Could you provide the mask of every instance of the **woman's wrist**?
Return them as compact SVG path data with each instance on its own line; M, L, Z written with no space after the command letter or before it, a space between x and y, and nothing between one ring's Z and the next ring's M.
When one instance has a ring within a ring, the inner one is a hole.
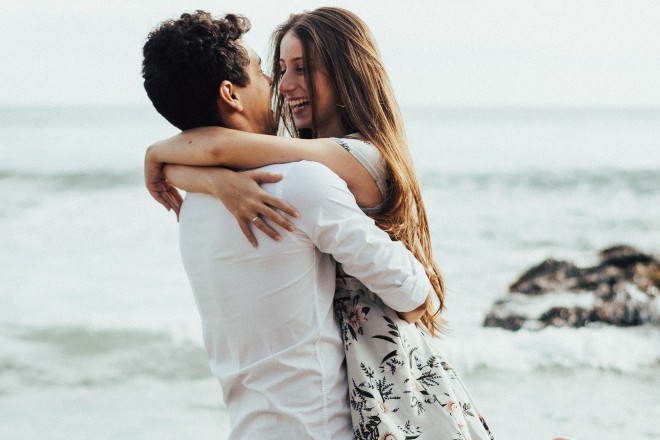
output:
M157 142L147 147L147 149L145 155L145 161L156 164L160 164L162 165L165 161L159 159L159 153L160 147L158 143L159 142Z
M229 173L234 173L234 171L221 167L211 167L205 170L205 190L204 192L222 200L224 194L223 189L225 186L226 179Z

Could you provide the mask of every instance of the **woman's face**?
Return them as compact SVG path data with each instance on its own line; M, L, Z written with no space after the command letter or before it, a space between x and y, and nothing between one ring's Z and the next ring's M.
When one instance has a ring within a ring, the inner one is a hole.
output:
M297 129L313 128L312 111L315 115L317 124L317 137L343 136L348 133L343 125L336 92L333 84L326 71L325 67L314 59L318 57L311 57L309 71L305 71L303 60L303 48L299 39L293 32L287 32L280 43L280 61L281 76L279 86L279 91L284 97L291 110L294 122ZM311 81L314 86L314 109L310 104L310 96L307 85L306 75L311 75Z

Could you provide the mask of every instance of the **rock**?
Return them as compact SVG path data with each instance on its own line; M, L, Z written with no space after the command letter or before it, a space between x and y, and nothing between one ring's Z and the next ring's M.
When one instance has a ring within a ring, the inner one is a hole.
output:
M592 320L591 317L593 311L578 307L567 308L565 307L553 307L542 315L539 319L546 326L551 325L561 327L567 326L574 327L582 327Z
M614 246L602 250L599 252L599 256L603 265L610 265L625 268L633 266L635 263L639 262L643 264L648 264L653 261L654 257L650 255L641 253L641 252L634 248L629 246Z
M566 284L570 280L580 275L580 271L576 266L571 263L552 259L548 259L540 264L530 269L511 285L509 291L530 294L539 294L555 290L561 286Z
M495 303L487 315L483 325L487 327L499 327L514 331L524 328L537 329L549 326L580 327L596 322L620 326L634 326L649 322L660 324L660 259L653 255L644 253L632 247L621 245L602 249L598 254L599 263L592 267L580 268L570 262L548 259L528 270L512 283L507 297Z
M511 315L500 318L490 314L486 318L484 325L486 327L499 327L503 328L507 330L516 331L520 329L525 324L526 318L522 316Z

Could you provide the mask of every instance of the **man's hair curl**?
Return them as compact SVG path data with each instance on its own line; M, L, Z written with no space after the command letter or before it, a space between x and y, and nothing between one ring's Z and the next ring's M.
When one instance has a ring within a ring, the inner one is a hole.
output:
M250 29L250 21L244 16L229 14L219 19L213 19L210 13L199 10L191 14L183 13L179 19L165 21L150 33L144 46L142 70L145 90L157 111L171 123L182 130L201 126L222 125L217 102L220 85L225 79L239 86L248 86L249 80L246 68L250 61L248 53L243 46L239 44L239 38Z

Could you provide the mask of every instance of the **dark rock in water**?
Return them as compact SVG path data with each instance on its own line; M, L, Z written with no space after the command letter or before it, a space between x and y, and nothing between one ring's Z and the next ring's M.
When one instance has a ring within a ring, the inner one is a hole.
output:
M552 259L548 259L540 264L530 269L511 285L509 291L530 294L541 294L546 292L555 290L566 284L568 280L577 277L580 273L580 269L571 263Z
M515 331L522 328L539 329L548 326L580 327L597 322L621 326L632 326L652 322L660 324L660 258L627 246L612 246L599 252L599 263L593 267L580 268L570 262L548 259L524 273L510 287L508 296L494 304L483 323L487 327L498 327Z
M586 325L589 322L593 320L591 315L594 311L579 307L565 308L567 307L553 307L542 315L539 320L546 325L559 326L581 327Z
M610 265L622 268L629 267L637 263L648 264L654 261L654 257L650 255L642 253L636 249L628 246L612 246L614 247L607 248L599 252L599 257L601 261L601 265Z
M526 320L524 316L510 315L502 317L498 317L490 313L486 318L484 325L486 327L500 327L509 330L516 331L523 327Z

